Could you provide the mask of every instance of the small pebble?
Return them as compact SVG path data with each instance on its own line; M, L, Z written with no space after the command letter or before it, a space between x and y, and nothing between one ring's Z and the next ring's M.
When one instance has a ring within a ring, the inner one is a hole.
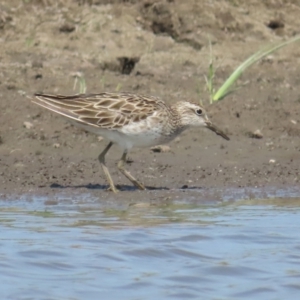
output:
M269 63L273 63L274 61L274 56L273 55L269 55L267 56L262 60Z
M164 153L172 151L171 150L171 148L167 145L156 145L158 146L151 147L151 150L154 152Z
M58 143L54 143L53 146L55 148L59 148L60 146L60 144Z
M263 136L262 132L258 129L253 132L250 132L249 135L252 139L253 138L259 139L263 138Z
M34 125L31 123L27 121L26 120L23 124L23 126L27 129L31 129Z

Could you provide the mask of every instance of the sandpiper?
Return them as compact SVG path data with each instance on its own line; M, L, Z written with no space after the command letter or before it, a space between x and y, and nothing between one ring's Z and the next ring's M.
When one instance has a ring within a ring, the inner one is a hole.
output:
M56 95L36 94L33 102L49 110L57 113L65 117L73 124L85 130L101 136L109 140L108 144L98 157L101 166L109 184L110 190L116 193L118 191L112 179L108 169L105 163L105 156L113 144L119 145L123 152L122 156L117 165L119 170L139 189L144 190L145 186L131 175L125 168L126 158L128 151L134 147L146 147L163 144L172 140L189 127L205 127L213 131L225 139L229 140L228 136L211 122L207 116L205 110L198 104L186 101L182 101L169 105L163 101L155 97L147 97L139 95L123 93L100 93L98 94L80 94L69 96Z

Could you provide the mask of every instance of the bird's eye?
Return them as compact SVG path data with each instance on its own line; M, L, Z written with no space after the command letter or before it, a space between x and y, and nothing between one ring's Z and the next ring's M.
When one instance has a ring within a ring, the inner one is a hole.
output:
M197 109L196 112L196 114L200 116L201 114L202 116L202 111L203 113L202 109Z

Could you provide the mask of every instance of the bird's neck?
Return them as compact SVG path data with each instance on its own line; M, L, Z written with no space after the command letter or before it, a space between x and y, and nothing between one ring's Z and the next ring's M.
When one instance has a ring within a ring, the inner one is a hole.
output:
M174 124L178 131L182 132L183 131L188 127L185 123L183 118L182 117L181 104L182 103L178 102L174 104L170 107L170 113L172 117L173 118L171 118Z

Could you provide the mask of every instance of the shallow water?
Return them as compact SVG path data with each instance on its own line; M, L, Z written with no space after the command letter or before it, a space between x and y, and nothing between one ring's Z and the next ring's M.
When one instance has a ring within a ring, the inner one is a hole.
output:
M52 202L44 198L26 200L0 201L0 299L115 299L210 299L299 299L300 291L300 197L272 199L213 202L203 205L177 201L162 205L142 203L118 209L102 206L98 200L87 195L82 195L75 198L63 198L55 205L46 205Z

